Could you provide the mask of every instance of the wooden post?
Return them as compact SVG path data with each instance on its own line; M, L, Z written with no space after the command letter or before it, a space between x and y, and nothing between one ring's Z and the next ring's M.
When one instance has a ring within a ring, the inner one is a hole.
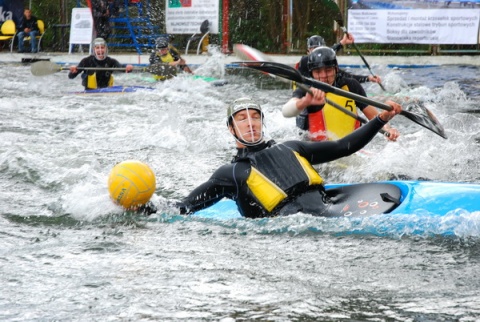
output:
M222 53L227 54L229 53L229 0L223 0L222 13Z

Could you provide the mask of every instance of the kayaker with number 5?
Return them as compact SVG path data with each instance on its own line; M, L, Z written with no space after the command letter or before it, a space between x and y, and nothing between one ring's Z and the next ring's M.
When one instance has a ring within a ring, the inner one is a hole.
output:
M237 153L231 164L224 165L215 171L208 181L200 185L187 196L180 205L181 213L188 214L209 207L225 197L235 201L242 216L251 218L287 215L303 212L318 216L338 216L337 212L332 213L331 206L337 203L326 193L321 177L312 165L329 162L352 154L364 147L390 119L402 111L401 105L391 101L386 102L392 107L392 111L384 111L365 125L344 138L337 141L309 142L295 140L277 144L272 140L268 141L264 140L263 123L264 115L261 106L250 98L241 98L234 101L227 109L227 127L236 140Z
M102 38L97 38L92 41L93 54L81 60L78 65L69 67L70 72L69 72L68 77L72 79L82 72L81 68L87 67L90 68L100 68L97 70L83 70L82 78L82 84L85 88L85 90L89 90L110 87L114 85L113 71L100 70L102 68L120 68L124 67L126 72L130 72L134 69L132 65L123 65L117 60L108 56L108 49L106 41Z
M361 125L358 120L338 110L326 103L326 93L313 87L311 89L312 94L308 93L303 88L298 88L293 92L292 97L283 107L282 112L285 117L297 117L297 126L304 130L308 130L310 140L315 141L320 141L330 139L339 139L350 133ZM311 78L347 91L366 97L365 91L361 85L357 80L340 75L335 52L333 49L326 47L317 47L308 57L308 67ZM378 113L374 106L370 105L330 93L327 98L335 104L353 113L358 115L358 108L370 120L376 117ZM388 133L388 139L395 142L399 135L398 131L386 124L385 129Z

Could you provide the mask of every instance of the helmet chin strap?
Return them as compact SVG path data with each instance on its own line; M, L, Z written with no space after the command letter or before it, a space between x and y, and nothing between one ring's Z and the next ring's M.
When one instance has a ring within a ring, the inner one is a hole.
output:
M243 145L248 146L255 146L263 142L264 138L263 125L263 116L262 119L262 130L261 135L258 140L254 142L250 142L245 140L245 139L241 133L238 137L237 132L238 127L236 126L236 122L234 118L232 121L232 125L234 133L233 135L236 141ZM248 119L250 131L253 135L253 128L250 117L249 117L245 120L246 122Z

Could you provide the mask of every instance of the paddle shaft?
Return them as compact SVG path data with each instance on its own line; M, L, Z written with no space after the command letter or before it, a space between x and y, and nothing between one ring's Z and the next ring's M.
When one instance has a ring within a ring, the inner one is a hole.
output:
M364 63L371 74L372 76L376 77L375 72L374 74L370 66L362 54L357 46L353 41L352 44L354 48ZM347 31L346 27L342 26L341 25L342 30L348 35L348 31ZM381 83L378 83L380 87L381 87L383 91L387 91Z
M343 90L338 88L316 80L309 78L303 77L303 83L310 85L316 88L320 89L325 92L333 93L345 97L350 98L363 103L377 107L384 110L390 111L393 109L390 105L370 99L367 97ZM403 113L404 111L400 112Z
M87 71L91 70L100 71L126 71L126 68L124 67L77 67L77 70L81 71L85 70ZM58 70L68 70L71 68L67 67L62 67ZM144 72L147 71L144 67L140 71Z
M52 74L59 72L63 70L70 70L70 67L62 67L54 63L47 61L40 61L31 65L31 71L34 76L44 76ZM157 75L169 77L176 75L176 67L168 64L160 64L155 64L139 69L135 68L131 71L148 72ZM77 67L77 71L86 71L90 70L101 71L126 71L126 67Z
M326 98L326 103L346 114L362 123L363 124L369 123L368 122L368 121L356 114L350 111L336 103ZM381 128L379 132L387 137L391 136L389 135L391 134L387 131Z
M368 121L358 115L347 109L338 104L337 103L326 98L326 103L330 105L340 111L364 124L368 123ZM311 95L313 95L313 93L308 86L303 85L305 84L297 83L297 86L305 91ZM382 128L379 132L384 135L388 137L390 134L389 132L383 129Z
M329 1L329 7L333 8L337 11L335 16L334 19L339 25L344 33L348 35L349 34L346 27L344 25L343 18L340 9L335 1ZM364 63L371 74L372 76L376 77L376 76L371 69L370 66L354 42L352 42L353 47L361 58ZM380 83L378 83L382 90L386 91L385 87Z
M299 73L299 71L292 67L287 65L278 63L261 61L251 61L249 62L239 62L240 65L259 70L260 71L276 75L296 82L301 83L320 89L325 92L333 93L342 96L353 99L358 102L374 106L389 111L393 108L389 105L370 99L364 96L360 95L340 89L319 81L310 78L306 78ZM428 129L446 139L447 137L443 128L431 111L424 107L423 115L414 113L404 110L399 113L414 122Z
M273 61L270 57L257 50L250 48L250 54L248 55L244 52L237 50L239 45L236 45L235 44L234 49L235 53L240 56L245 56L246 58L253 59L257 61L262 60L269 61ZM350 111L336 103L326 98L326 102L330 105L344 113L349 116L359 121L363 124L367 123L367 121L358 115ZM313 93L309 87L301 83L296 83L297 86L313 96ZM281 77L277 77L277 75L266 73L266 74L275 79L278 79L289 84L293 82L285 78ZM382 129L381 128L380 133L381 133L388 137L390 133ZM240 45L241 46L246 47L246 45Z

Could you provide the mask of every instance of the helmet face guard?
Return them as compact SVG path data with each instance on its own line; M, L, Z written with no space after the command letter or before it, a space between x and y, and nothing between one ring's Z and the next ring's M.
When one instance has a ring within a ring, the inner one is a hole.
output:
M96 59L101 61L105 59L108 55L108 47L106 41L102 38L95 38L92 43L93 53Z
M246 146L254 146L262 142L264 137L263 128L263 113L260 105L249 98L241 98L234 101L227 109L227 126L231 126L233 129L235 134L234 135L235 139L240 143ZM254 134L255 134L252 123L256 121L261 123L261 134L258 139L255 139ZM235 120L234 115L243 110L247 111L245 119L239 120ZM239 126L241 122L247 122L249 130L247 133L241 133ZM251 110L257 111L261 115L259 120L252 119L252 118L249 112Z
M309 54L307 66L309 71L311 72L315 69L326 67L339 67L336 59L336 55L334 50L328 47L318 47L313 52Z
M319 47L326 46L326 42L325 42L324 38L318 35L314 35L314 36L309 37L307 41L307 48L310 50Z

